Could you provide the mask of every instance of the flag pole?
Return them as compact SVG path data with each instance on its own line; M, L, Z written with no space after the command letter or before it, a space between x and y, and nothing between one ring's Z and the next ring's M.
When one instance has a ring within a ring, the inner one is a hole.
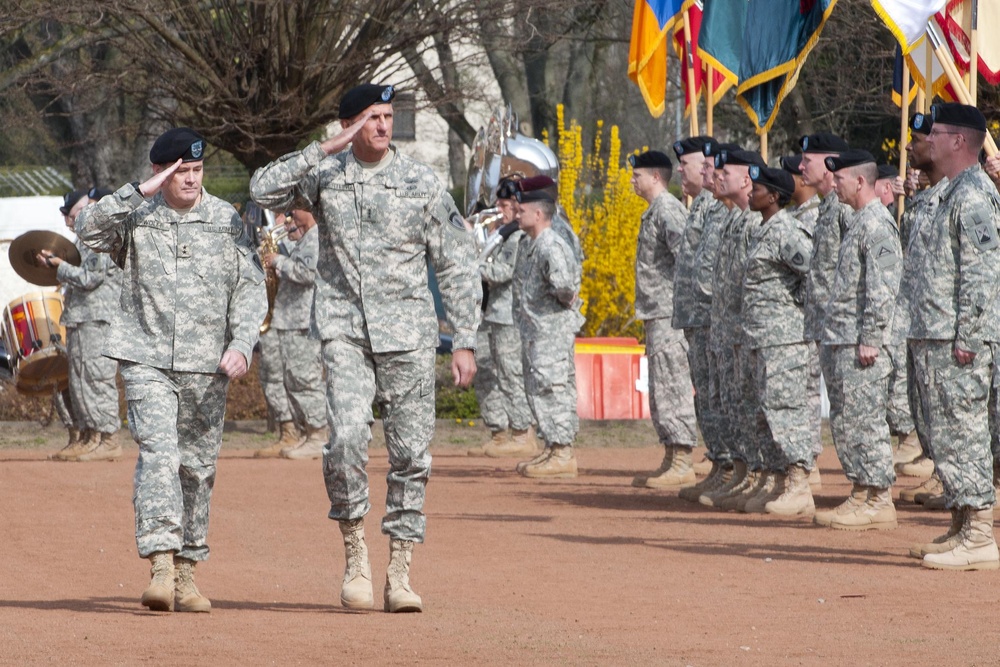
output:
M768 134L766 130L760 134L760 152L761 156L766 163L768 159Z
M933 70L934 55L930 37L926 38L925 59L926 59L925 68L925 86L924 84L925 93L924 104L922 110L925 114L930 113L930 108L933 102L934 96L933 81L934 83Z
M683 13L683 26L686 56L686 65L688 96L690 111L690 136L695 136L699 134L698 129L699 125L698 118L698 98L695 81L695 77L691 35L691 26L690 21L689 12L686 8Z
M709 63L706 68L706 74L703 86L706 92L706 134L713 137L714 113L714 66Z
M969 74L969 89L972 106L977 104L978 82L978 0L972 0L971 5L970 55Z
M943 67L956 94L960 103L966 105L974 105L974 104L958 70L950 55L944 48L943 40L937 33L933 23L928 22L927 34L931 41L935 54ZM991 134L987 132L984 147L988 156L992 156L998 154L998 148Z
M906 179L907 159L906 147L908 140L909 110L910 76L908 62L903 57L902 82L901 116L900 151L900 161L899 170L900 174L904 180ZM905 196L901 193L897 198L897 228L901 220L905 206Z

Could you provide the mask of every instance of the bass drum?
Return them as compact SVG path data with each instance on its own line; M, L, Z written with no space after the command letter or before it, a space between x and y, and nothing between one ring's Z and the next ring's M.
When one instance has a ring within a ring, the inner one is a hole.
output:
M64 327L59 323L63 309L63 296L57 292L37 292L26 294L11 301L4 310L1 334L12 371L15 388L20 392L30 395L45 395L68 388L68 373L69 367L65 349L66 335Z

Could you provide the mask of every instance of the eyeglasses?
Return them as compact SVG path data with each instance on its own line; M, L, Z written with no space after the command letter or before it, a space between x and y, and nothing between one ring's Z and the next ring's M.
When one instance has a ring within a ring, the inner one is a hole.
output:
M933 127L928 135L929 136L935 136L947 134L953 134L962 135L963 133L959 131L951 131L941 130L936 127Z

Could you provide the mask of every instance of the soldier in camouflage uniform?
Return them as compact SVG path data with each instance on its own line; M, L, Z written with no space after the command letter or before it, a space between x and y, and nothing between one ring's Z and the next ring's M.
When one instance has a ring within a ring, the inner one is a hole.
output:
M683 311L690 295L696 304L686 324L698 326L699 333L689 339L689 351L702 352L704 358L705 390L699 389L695 379L696 392L703 394L701 401L706 416L702 433L708 450L707 457L712 463L706 477L693 486L680 490L679 497L690 502L697 502L703 492L724 484L731 478L733 467L733 449L731 445L735 430L731 425L725 395L728 390L726 383L731 376L731 354L720 354L711 330L713 302L716 280L715 273L723 235L731 220L739 211L733 205L729 197L719 192L718 182L723 170L715 168L715 157L723 150L739 150L737 144L721 144L711 138L702 145L702 187L712 196L703 209L704 225L691 262L690 276L682 270L674 290ZM690 364L694 375L697 371L699 364ZM696 409L700 403L696 395Z
M753 427L758 454L748 460L745 480L717 503L724 508L743 508L766 488L765 475L786 477L784 493L763 504L763 511L790 516L812 510L807 471L812 464L812 433L808 399L804 391L808 382L810 345L804 339L801 287L809 270L812 242L809 227L783 210L794 192L794 179L786 171L751 165L748 172L753 183L748 207L762 216L760 223L750 228L750 240L742 296L743 347L748 351L753 390L755 394Z
M826 310L821 357L830 398L830 422L834 443L844 472L853 486L850 496L833 510L818 513L814 519L817 524L845 530L891 529L898 526L890 488L895 483L889 428L886 418L889 377L893 368L889 350L892 340L893 315L902 269L900 244L893 219L876 194L877 168L872 154L862 150L850 150L825 159L827 169L834 173L835 186L839 199L854 210L841 240L837 269Z
M292 423L301 425L305 435L301 442L279 447L281 440L271 447L255 452L256 456L279 455L283 458L295 460L319 458L330 436L327 422L322 359L319 341L309 336L318 255L319 235L315 219L308 211L297 209L289 213L284 222L289 239L296 243L287 256L279 253L269 254L262 258L263 263L276 271L278 285L271 322L271 329L278 337L280 361L283 374L281 387Z
M79 461L114 460L121 457L122 451L117 435L121 422L119 412L119 395L116 379L118 366L116 361L102 355L102 347L119 296L121 272L108 256L94 253L78 239L76 244L81 256L80 266L74 266L44 249L36 259L56 268L56 276L65 291L61 324L66 327L66 345L69 362L69 403L74 413L72 422L79 427L82 435L75 445L68 446L52 456L56 460ZM79 211L104 194L95 188L88 193L75 192L67 195L65 221L72 230Z
M479 333L475 387L484 421L492 433L491 440L481 447L470 449L469 455L484 455L495 458L510 457L532 457L538 453L532 423L532 415L525 392L521 338L513 317L513 278L523 232L518 229L516 218L517 204L514 198L518 181L506 178L501 180L497 190L497 207L502 215L490 233L497 235L497 246L479 260L479 273L484 285L484 311ZM483 373L484 363L489 372Z
M742 489L747 479L747 470L758 463L759 452L751 422L755 417L755 398L749 366L749 351L744 344L742 321L742 292L750 230L759 224L760 214L748 210L751 186L749 170L750 165L766 166L758 152L723 149L714 157L717 174L717 194L726 197L734 206L727 226L723 231L716 265L711 313L711 335L719 365L719 383L723 406L727 411L730 428L728 442L732 452L732 472L725 481L701 493L697 501L703 505L716 506L731 495L734 488Z
M651 417L660 442L666 450L660 469L633 480L651 488L674 488L694 485L692 451L697 441L695 411L688 355L688 346L682 330L673 328L668 318L673 314L675 269L685 230L686 209L667 189L673 167L668 156L660 151L648 151L628 158L633 170L631 183L635 192L650 204L642 216L637 242L635 272L635 314L644 323L646 351L649 371L649 400Z
M311 334L320 339L327 376L327 407L331 428L330 441L323 453L323 471L331 507L328 517L337 521L344 539L347 560L340 601L348 608L371 608L374 603L363 519L370 509L367 464L375 400L383 419L390 467L382 532L390 537L390 557L383 597L386 612L422 611L422 599L410 588L409 570L414 544L424 540L426 521L423 509L431 462L429 446L434 431L435 353L439 329L428 281L427 261L432 264L449 319L454 328L452 371L456 384L465 387L473 381L481 286L476 271L474 241L452 199L429 167L399 152L392 143L393 87L366 83L346 92L340 102L341 134L289 154L256 171L251 181L251 195L259 205L273 209L303 208L312 212L319 228L319 255Z
M950 531L931 542L915 548L916 555L923 553L923 566L935 569L998 569L1000 558L993 535L993 511L995 497L987 399L990 391L994 344L1000 340L1000 240L997 229L1000 219L1000 204L997 192L977 161L986 136L986 120L976 108L955 103L932 106L933 127L927 137L930 160L949 182L940 195L940 206L933 220L911 231L909 262L916 263L910 303L909 344L913 357L924 429L937 471L943 484L948 508L953 512Z
M679 162L682 192L691 201L675 267L672 322L674 328L683 330L688 346L688 362L695 391L694 397L696 420L707 449L706 462L717 468L714 452L722 450L718 440L718 419L710 400L708 352L709 314L711 302L710 275L706 280L701 274L709 274L718 245L718 240L716 207L725 208L713 195L714 184L710 178L706 186L704 146L715 143L709 136L695 136L676 142L673 147ZM667 470L672 462L666 458L660 468L651 477L658 476ZM633 485L644 486L647 476L640 475L633 480ZM709 291L707 295L699 288L702 282L707 283ZM710 262L705 261L705 255L710 255Z
M202 186L204 139L187 128L177 128L160 135L149 152L154 175L143 183L126 184L84 211L76 224L81 240L96 252L111 252L123 271L120 309L115 314L104 346L105 355L118 359L125 386L130 430L139 447L134 494L137 545L140 556L152 561L152 579L141 600L152 610L209 611L211 605L194 584L194 563L208 558L207 534L210 504L222 434L228 381L245 375L267 307L263 272L238 214L231 205L207 193Z
M522 242L513 284L514 310L521 336L526 395L545 447L541 454L518 465L518 473L530 478L574 478L578 471L573 445L578 428L574 349L576 333L583 323L579 293L583 269L569 245L551 226L556 206L551 190L555 183L543 176L523 180L517 193L519 225L527 240Z

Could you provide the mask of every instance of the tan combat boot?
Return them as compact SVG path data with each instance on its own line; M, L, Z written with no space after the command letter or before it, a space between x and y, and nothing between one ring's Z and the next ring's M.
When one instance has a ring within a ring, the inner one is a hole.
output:
M80 454L77 458L78 461L101 461L105 460L114 461L121 458L123 451L118 439L118 431L111 433L101 433L95 432L98 436L98 445L91 450Z
M266 446L255 451L254 456L257 458L276 458L280 456L283 449L289 449L297 447L303 442L303 438L293 421L285 421L279 423L279 432L280 436L278 440L270 445Z
M550 447L544 447L541 452L532 458L518 463L515 468L516 472L523 475L524 470L530 465L538 465L548 460L552 453Z
M696 475L704 477L711 473L714 469L714 462L709 459L706 455L699 461L692 466Z
M63 448L47 457L51 460L56 460L63 461L67 460L66 456L70 453L81 440L81 437L86 434L74 427L68 427L68 442Z
M898 527L896 512L893 503L890 488L880 489L870 486L867 490L867 497L864 502L856 506L853 511L835 515L829 524L833 529L858 531L869 530L890 530Z
M893 465L910 463L914 461L922 455L922 450L916 430L912 430L908 435L900 438L897 448L893 451Z
M764 513L764 508L768 502L779 497L784 492L785 478L784 473L768 471L764 473L758 483L756 491L748 494L741 504L737 504L737 510L747 513Z
M811 490L815 492L816 491L822 490L822 480L820 471L818 465L814 462L814 467L810 472L808 478L808 482Z
M921 456L910 462L897 464L894 467L897 475L909 476L921 478L926 478L931 476L934 472L934 464L932 460L924 456Z
M816 525L825 526L829 526L835 517L851 513L859 506L867 502L869 493L867 487L854 483L850 496L842 503L831 510L817 511L814 516L813 520Z
M175 575L174 612L195 612L206 613L211 611L211 601L202 595L195 584L194 575L196 565L195 561L179 557L174 557Z
M533 427L527 429L519 430L512 430L510 439L500 443L489 442L484 447L484 452L487 457L494 458L532 457L539 453Z
M657 477L663 474L670 469L673 459L674 447L670 445L664 445L664 456L659 467L654 471L647 473L641 473L635 476L630 484L634 487L641 488L646 487L646 481L652 477Z
M780 496L766 503L764 509L766 513L783 516L810 515L814 514L815 509L814 502L808 482L808 472L802 465L792 465L787 469L784 492Z
M413 591L410 585L408 576L414 543L409 541L390 539L390 560L387 570L386 582L384 590L384 611L392 613L415 612L423 612L422 601L419 595Z
M690 502L697 503L701 494L709 490L716 488L725 483L731 478L732 468L718 462L713 462L713 467L707 476L692 486L681 489L678 495L679 498Z
M924 509L934 511L938 511L947 509L947 499L943 491L941 494L930 496L925 499L923 503L921 503Z
M173 550L164 552L156 552L150 555L149 559L152 564L151 571L151 582L141 596L141 604L153 611L172 611L174 606L175 590L175 571L173 558L174 554Z
M89 429L80 430L80 438L70 447L64 449L57 453L58 458L56 460L72 462L79 461L80 456L96 449L100 443L100 433Z
M734 460L733 465L733 471L729 481L713 489L703 492L698 499L699 504L710 507L714 507L720 501L728 496L734 487L738 486L745 480L748 470L746 463L740 460Z
M726 511L738 509L741 502L745 503L747 498L751 492L755 490L759 482L762 472L760 471L748 471L744 479L739 485L734 487L726 497L718 501L716 505L718 508Z
M281 449L280 455L283 459L298 460L317 459L322 457L324 447L329 443L329 430L327 426L316 428L306 426L306 436L300 445L292 448Z
M346 563L340 598L343 607L351 609L373 609L374 603L370 566L364 530L364 519L360 518L349 521L339 521L339 526L344 540Z
M901 501L918 503L918 496L921 503L931 496L943 493L943 486L936 474L928 478L915 487L904 489L898 494Z
M505 431L493 431L489 440L482 444L469 448L466 452L468 456L485 456L487 447L491 445L496 446L507 443L508 439L508 433Z
M571 445L562 445L552 444L550 456L542 462L525 466L521 473L524 477L533 478L577 478L578 470L577 462Z
M676 489L694 485L697 481L693 468L692 455L692 447L673 446L673 452L670 468L660 475L649 477L646 481L645 488L664 489Z
M968 507L951 508L952 519L948 531L943 535L936 537L929 543L913 545L908 552L911 557L921 559L929 553L942 553L954 549L962 540L962 534L966 526L968 515Z
M928 553L923 557L922 566L934 569L957 570L993 570L1000 569L1000 554L993 535L993 507L979 510L967 508L967 521L966 528L961 534L961 541L953 549L940 553Z

